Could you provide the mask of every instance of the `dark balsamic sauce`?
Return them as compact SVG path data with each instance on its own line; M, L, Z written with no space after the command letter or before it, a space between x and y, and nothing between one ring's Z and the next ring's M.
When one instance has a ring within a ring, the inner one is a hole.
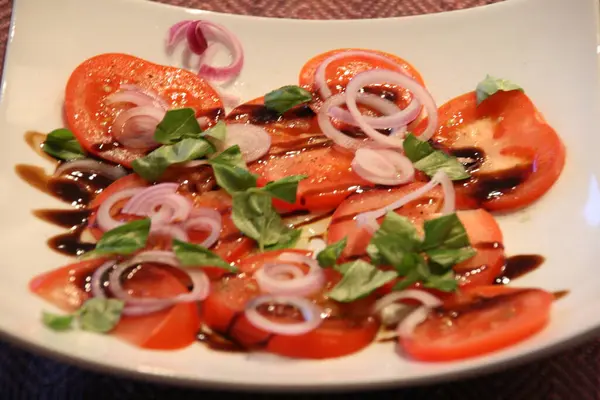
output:
M515 279L535 270L544 262L544 257L537 255L518 255L507 258L502 274L495 279L495 284L507 284L511 282L511 280Z
M315 117L315 112L306 104L298 106L282 114L274 110L268 108L262 104L245 104L234 109L227 117L228 120L248 122L249 123L257 125L263 125L275 122L281 122L285 120L300 119L311 119Z

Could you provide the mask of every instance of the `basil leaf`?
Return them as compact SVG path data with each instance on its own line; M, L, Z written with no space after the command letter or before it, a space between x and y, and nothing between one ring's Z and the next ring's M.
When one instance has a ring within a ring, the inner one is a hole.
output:
M325 247L322 251L318 253L316 258L318 262L321 267L330 267L336 264L337 260L341 255L346 246L347 242L347 237L345 237L339 241Z
M432 263L433 262L444 267L451 267L474 256L476 253L476 251L470 247L464 247L457 249L443 249L445 248L429 250L426 253Z
M120 319L122 311L124 307L124 302L121 300L109 298L91 298L84 303L82 307L78 311L78 315L79 323L82 329L95 332L104 333L111 331L116 326Z
M147 218L146 219L138 220L127 223L104 233L93 251L86 253L86 257L92 255L103 255L112 254L127 255L145 247L149 234L151 223L151 219Z
M232 219L235 225L247 236L257 241L260 250L262 251L266 248L288 246L293 242L298 239L299 235L295 230L285 225L273 207L271 197L264 193L252 191L246 192L237 192L233 193L232 212Z
M271 251L292 248L296 245L302 233L302 229L294 229L286 227L281 233L279 237L279 241L274 245L266 246L265 250Z
M214 152L214 147L211 143L204 139L198 139L186 138L174 144L162 146L150 153L144 157L134 160L132 164L134 171L148 181L156 181L170 165L198 159Z
M199 138L202 131L195 116L195 111L191 108L184 108L167 111L162 121L157 126L154 135L154 140L163 144L173 144L185 138Z
M435 289L446 292L456 291L458 287L458 282L455 278L454 274L452 270L449 270L446 274L442 275L430 275L424 283L424 287L428 288Z
M469 239L465 229L456 213L452 213L441 217L425 221L424 225L425 237L424 241L421 247L422 251L427 251L437 249L458 249L470 245Z
M57 331L63 331L71 329L74 318L74 315L60 315L47 312L44 311L42 314L42 320L44 324L51 329Z
M409 257L420 245L421 240L416 229L410 221L405 217L399 215L392 211L386 215L380 227L373 236L367 248L367 252L376 265L391 265L395 267L401 275L405 275L413 267L414 261Z
M173 250L177 258L183 266L195 266L199 267L206 266L217 267L226 269L232 272L237 272L237 268L234 266L228 263L220 257L206 248L201 246L185 242L173 238Z
M261 190L268 192L272 196L292 204L296 202L297 192L298 185L300 181L308 177L305 175L291 175L276 181L268 182Z
M476 88L477 106L486 99L494 94L499 91L511 91L516 90L524 92L523 88L508 80L500 79L487 75L483 81L479 82Z
M399 291L404 290L408 288L419 281L421 277L417 270L418 269L414 269L407 274L409 275L404 276L404 278L395 284L393 288L393 291Z
M211 163L215 178L219 186L227 191L231 195L245 191L256 186L257 182L257 176L245 169L237 166L218 163Z
M221 121L218 121L215 125L203 132L201 136L211 138L217 140L221 142L224 142L226 138L226 126L225 122Z
M68 161L86 158L85 152L71 131L67 129L56 129L49 133L41 146L42 150L51 156L63 160Z
M381 271L376 267L360 259L355 261L333 267L340 272L343 276L336 286L327 293L328 297L340 302L351 302L368 295L376 289L397 278L397 273L393 271Z
M438 171L443 171L448 175L451 180L462 180L470 177L463 164L458 161L457 158L449 155L440 150L435 150L428 142L417 139L413 134L409 134L405 139L403 145L406 156L413 162L415 168L425 173L429 176L433 176Z
M310 92L296 85L288 85L267 93L264 97L264 103L267 108L274 110L281 114L289 110L298 105L312 101L312 96Z
M220 153L213 157L210 161L210 163L215 164L223 164L232 166L236 166L242 168L246 168L246 164L244 160L239 145L234 145L224 150Z

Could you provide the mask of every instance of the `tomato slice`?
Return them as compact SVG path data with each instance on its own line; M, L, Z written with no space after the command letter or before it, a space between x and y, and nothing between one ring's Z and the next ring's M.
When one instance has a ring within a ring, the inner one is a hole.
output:
M499 227L492 215L482 209L459 211L456 213L466 229L471 244L477 252L476 256L458 265L454 268L461 286L465 287L491 284L501 272L505 261L503 245L503 237ZM333 215L328 229L327 240L330 244L347 237L347 245L342 257L365 256L367 246L372 236L367 230L358 227L355 220L357 214L381 208L418 189L423 186L423 181L414 183L396 188L374 190L351 196L338 207ZM420 198L396 210L397 213L410 219L413 224L421 231L425 220L431 218L437 214L443 203L443 193L440 187L436 187Z
M208 118L210 124L214 124L224 114L223 105L218 95L211 86L192 72L172 67L159 65L125 54L101 54L85 61L74 70L67 83L65 95L65 114L68 127L72 130L77 139L87 151L101 158L130 167L132 161L144 155L144 151L137 149L129 149L116 142L111 135L111 125L118 113L127 107L122 105L111 106L106 104L106 97L119 90L120 85L128 83L137 85L144 89L152 91L162 97L173 108L189 107L195 109L197 117L204 116Z
M359 351L373 341L380 324L368 314L375 298L371 297L348 304L337 303L326 298L324 293L341 279L340 274L331 269L325 270L328 281L323 293L313 296L313 300L331 315L316 329L308 333L296 336L274 335L255 327L248 321L243 313L247 301L259 295L260 291L256 282L247 276L266 262L271 262L280 254L288 250L260 254L242 260L239 267L244 273L236 277L228 277L214 284L211 293L202 306L202 320L212 329L226 336L246 348L262 349L277 354L290 357L317 359L339 357ZM293 320L293 317L284 311L270 317L283 322ZM295 252L307 254L307 252L296 250Z
M123 316L112 333L126 341L140 347L158 349L173 349L185 347L194 342L199 328L199 320L197 307L193 302L174 306L159 312L144 316L134 317ZM32 279L30 286L31 291L54 305L67 312L75 312L90 296L87 282L95 270L107 260L103 259L93 259L72 264L40 275ZM170 297L188 291L186 287L175 275L159 267L145 264L124 282L124 287L135 295L144 297Z
M492 352L519 342L540 331L548 323L553 295L540 289L524 289L499 286L482 286L466 291L454 301L431 313L428 318L416 328L412 337L399 340L402 347L411 357L424 361L446 361L473 357Z
M353 154L338 149L328 144L324 145L320 144L312 147L308 146L298 151L293 151L285 154L268 156L260 161L249 166L250 171L260 176L262 180L269 181L278 180L290 175L307 175L307 178L301 181L298 187L296 205L287 209L306 209L314 211L330 210L336 207L347 197L361 187L369 187L374 185L361 178L352 170L351 165Z
M358 56L355 55L333 61L327 67L325 73L326 81L329 88L334 94L343 92L351 79L358 74L365 71L375 69L394 69L394 67L382 60L367 56ZM385 57L391 61L401 66L402 70L423 85L423 79L417 70L405 60L392 54L376 50L358 49L337 49L315 56L304 65L299 76L299 82L300 86L314 93L317 98L314 103L318 107L321 101L314 82L316 71L323 61L332 56L339 53L356 50ZM384 84L369 86L366 91L381 95L396 102L401 109L405 108L410 102L412 98L411 93L394 85Z
M458 97L443 105L439 110L440 122L433 140L457 156L473 158L474 164L470 167L473 177L457 188L462 194L470 197L474 203L488 210L507 211L525 207L541 197L551 188L561 174L565 161L565 148L556 132L548 125L529 98L521 91L497 92L477 106L475 93L471 92ZM427 122L422 122L415 129L416 134L421 133Z
M254 241L242 234L231 219L231 197L222 190L206 192L200 195L193 195L184 191L181 194L191 196L195 207L206 207L215 209L222 214L223 227L218 241L210 250L230 262L236 261L250 252L255 246ZM101 192L90 204L91 209L96 210L104 201L117 192L131 188L148 186L147 182L135 174L130 174L114 182ZM98 228L96 224L97 213L93 211L88 219L88 228L96 239L100 239L104 232ZM188 235L191 243L201 243L207 237L207 233L202 231L189 231ZM111 212L114 218L118 216L127 221L131 217L119 213L126 201L115 204ZM166 245L171 244L167 240Z

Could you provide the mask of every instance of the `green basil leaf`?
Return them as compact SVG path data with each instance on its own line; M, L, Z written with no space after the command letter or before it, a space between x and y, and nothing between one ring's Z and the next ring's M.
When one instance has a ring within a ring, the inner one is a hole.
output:
M476 254L476 251L470 247L464 247L457 249L446 249L444 248L428 250L426 253L430 261L443 267L451 267L472 257Z
M401 275L405 275L412 268L413 262L408 256L418 248L421 242L418 232L412 223L405 217L399 215L394 212L389 212L385 217L380 227L373 236L367 248L367 252L376 265L391 265L395 267Z
M42 314L42 320L44 324L51 329L57 331L63 331L71 329L74 318L74 315L60 315L47 312L44 311Z
M264 193L252 191L246 192L237 192L233 193L232 212L232 219L234 223L240 231L257 242L261 251L267 248L273 249L275 247L287 246L292 242L298 239L298 233L293 229L285 225L273 207L271 197Z
M234 266L228 263L220 257L206 248L201 246L174 239L173 242L173 250L177 258L183 266L200 267L204 266L224 268L232 272L237 272L237 268Z
M127 255L145 247L149 234L151 223L150 218L138 220L127 223L104 233L93 251L86 253L86 258L93 254L95 256L112 254Z
M318 262L321 267L330 267L336 264L337 260L341 255L347 244L347 237L345 237L339 241L325 247L322 251L318 253L316 258Z
M267 108L274 110L281 114L289 110L298 105L312 101L312 96L310 92L298 86L292 85L288 85L267 93L264 98L264 103Z
M415 168L425 173L429 176L433 176L437 172L441 170L447 174L451 180L462 180L470 177L463 164L458 161L456 157L451 156L440 150L435 150L428 142L417 139L413 134L409 134L405 139L403 145L406 156L413 162Z
M219 186L227 191L231 195L245 191L256 186L257 182L257 176L245 169L237 166L218 163L211 163L215 178Z
M218 154L211 159L209 163L216 164L221 164L240 167L246 169L246 164L244 160L240 149L238 145L234 145L229 147Z
M299 239L302 233L302 229L295 229L289 228L284 225L282 232L280 233L279 240L275 245L265 246L265 250L272 251L291 248L295 246Z
M308 177L305 175L292 175L275 181L269 182L261 189L268 193L272 196L292 204L296 202L297 191L298 185L300 181Z
M120 319L122 311L124 307L124 302L121 300L109 298L92 298L87 300L78 311L78 317L79 323L82 329L95 332L104 333L111 331L116 326Z
M407 274L409 275L404 276L402 280L398 281L393 287L393 291L400 291L404 290L408 288L419 281L421 277L417 270L418 269L413 269Z
M154 138L158 143L167 144L173 144L185 138L199 138L202 131L195 116L195 111L191 108L185 108L167 111L162 121L157 126L154 134Z
M214 147L211 143L204 139L185 138L175 144L162 146L150 153L144 157L134 160L132 164L134 171L148 181L156 181L170 165L198 159L214 152Z
M203 137L210 138L217 140L221 142L224 142L226 138L226 126L225 122L221 121L218 121L215 125L203 132L201 136Z
M343 276L336 286L329 291L328 296L333 299L340 302L351 302L368 295L378 288L397 278L397 273L393 271L381 271L376 267L360 259L349 263L335 266L334 268L340 272Z
M471 246L465 229L456 213L452 213L441 217L425 221L424 225L425 239L420 249L427 252L436 249L459 249L466 246Z
M67 161L86 158L85 152L71 131L67 129L55 129L47 135L46 140L42 143L41 147L43 151L55 158Z
M524 92L523 88L516 84L508 80L500 79L487 75L483 81L479 82L476 88L477 106L486 99L499 91L511 91L516 90Z
M424 287L428 288L435 289L446 292L456 291L458 287L458 282L455 278L454 272L450 269L446 274L442 275L430 275L428 279L424 283Z

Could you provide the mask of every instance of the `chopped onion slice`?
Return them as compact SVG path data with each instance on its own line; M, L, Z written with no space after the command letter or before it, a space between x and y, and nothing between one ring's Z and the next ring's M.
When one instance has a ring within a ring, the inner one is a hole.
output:
M201 56L205 52L208 47L207 41L203 33L199 21L193 22L187 25L186 34L188 46L191 52Z
M80 160L68 161L60 164L56 170L54 175L60 175L66 172L74 170L89 172L93 172L105 177L115 180L127 175L127 171L120 165L112 165L91 159L82 159Z
M374 227L379 228L376 220L389 212L397 209L419 198L434 188L436 185L441 184L444 196L444 203L441 210L441 214L444 215L454 212L455 208L455 193L453 184L449 177L442 171L438 171L427 184L390 204L380 209L366 212L360 214L355 217L358 227L365 227L370 230Z
M296 253L282 253L277 259L282 262L270 263L266 263L253 274L262 292L279 295L296 296L308 296L320 291L325 282L325 277L322 269L314 259L310 257ZM298 266L289 263L305 264L310 267L307 274ZM291 279L285 277L291 275Z
M395 151L388 149L373 149L363 148L356 151L355 156L351 164L354 171L362 178L373 183L392 186L397 185L404 184L413 180L415 171L412 162L405 156Z
M164 251L154 250L140 253L128 260L118 264L109 277L109 287L114 296L126 302L127 305L152 307L163 306L167 307L177 303L201 301L205 299L208 295L210 287L210 283L204 273L200 270L195 270L189 275L193 284L193 288L191 292L181 294L168 298L162 298L140 297L133 296L124 289L121 283L121 277L130 268L143 263L155 263L167 265L177 268L180 266L179 262L172 252ZM186 273L192 270L186 270L180 269Z
M391 67L396 71L404 71L404 67L388 57L371 52L356 50L354 51L345 51L337 53L322 61L316 70L314 80L315 80L315 84L322 98L325 99L331 96L332 92L327 85L326 76L326 68L333 62L340 59L351 57L361 56L382 61Z
M115 193L103 201L98 208L96 222L100 229L105 232L124 224L124 222L116 220L112 216L111 211L114 205L120 201L131 198L144 190L143 188L130 188Z
M421 306L416 309L404 318L399 324L397 328L397 332L399 336L405 338L411 338L417 326L426 320L428 316L431 309L425 306Z
M246 306L245 315L250 323L256 327L270 333L292 336L299 335L309 332L317 328L322 323L321 314L321 310L311 301L301 297L264 295L257 297L249 301ZM266 304L273 305L277 304L284 305L289 305L297 308L302 314L305 321L297 323L278 323L262 315L257 309L260 306Z
M209 21L197 21L198 27L207 39L222 43L230 51L232 59L231 63L225 67L219 67L208 65L208 61L202 60L198 74L203 77L209 80L229 80L239 75L243 66L244 56L242 45L236 36L230 31L222 25Z
M181 241L188 242L189 240L188 235L183 227L176 225L171 224L167 225L156 225L152 227L150 232L155 235L159 235L166 236L177 239Z
M116 260L111 260L106 262L96 269L92 275L90 279L90 290L93 297L101 298L105 298L106 296L104 292L103 281L103 276L107 273L109 269L113 268L116 264Z
M400 127L404 127L410 123L418 117L421 108L421 104L417 100L413 100L406 108L402 110L394 103L390 101L373 94L367 93L361 93L360 103L377 109L386 115L379 117L367 116L363 116L365 121L374 129L395 129ZM335 107L330 110L331 116L343 122L351 125L358 126L358 124L349 112L339 107Z
M252 162L262 157L268 152L271 145L271 136L266 131L266 130L258 126L250 124L229 124L227 127L227 133L225 143L225 147L228 148L234 145L239 145L243 158L246 162Z
M167 49L170 50L180 41L184 38L187 31L188 26L194 21L188 20L184 20L175 24L169 29L166 44Z
M437 107L434 100L429 92L415 80L407 75L399 72L377 69L360 73L350 80L346 88L346 104L350 113L364 133L379 143L389 147L398 148L402 148L402 140L396 137L390 137L382 134L371 127L359 110L357 104L359 92L363 87L377 83L391 83L396 84L410 91L418 102L423 105L427 113L428 120L428 124L425 130L419 137L420 140L429 140L433 135L437 126L438 118ZM390 116L389 118L397 117L406 114L405 109L395 116Z
M162 183L148 187L130 199L123 208L124 213L142 216L149 216L154 224L172 223L184 221L188 218L192 210L193 206L192 202L186 197L176 193L179 186L177 183Z
M131 108L123 111L116 117L112 126L111 135L118 141L127 147L138 149L149 149L160 145L154 139L154 134L156 127L165 116L165 110L156 106L150 105L144 105Z
M203 207L201 208L194 208L192 212L189 220L184 223L184 228L186 231L195 230L200 230L209 231L208 235L200 245L206 248L212 247L218 241L222 227L222 218L220 213L210 208Z

